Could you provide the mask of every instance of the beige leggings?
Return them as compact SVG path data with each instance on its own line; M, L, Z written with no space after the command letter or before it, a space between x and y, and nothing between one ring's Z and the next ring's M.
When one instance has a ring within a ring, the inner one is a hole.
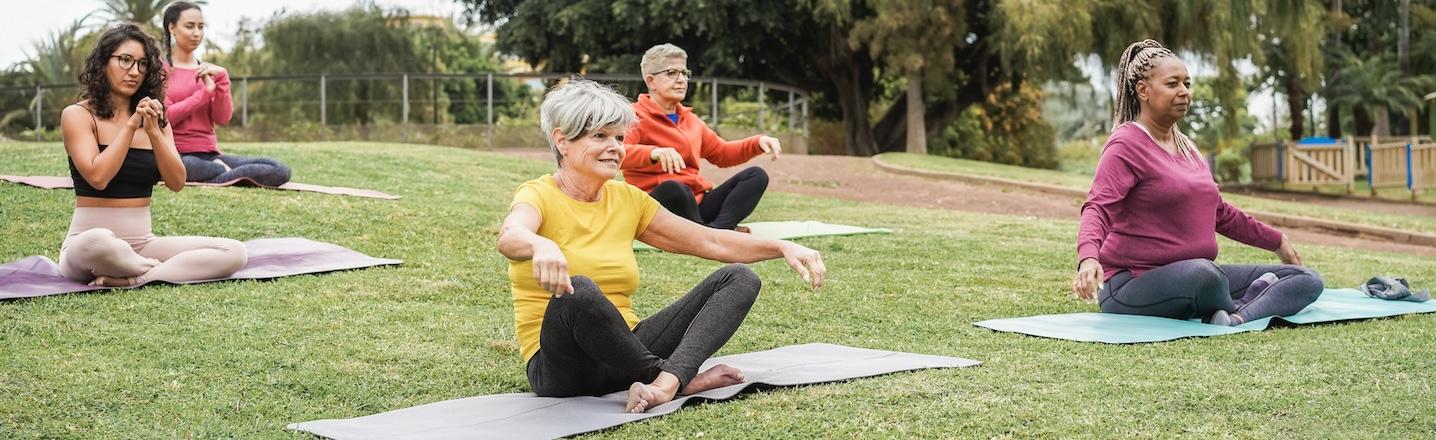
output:
M247 262L247 255L242 243L232 239L194 236L172 237L155 237L151 231L151 218L149 207L121 208L76 207L67 237L62 246L59 262L63 276L76 281L89 282L100 276L132 279L131 284L141 284L152 281L161 281L178 283L228 277L242 268Z

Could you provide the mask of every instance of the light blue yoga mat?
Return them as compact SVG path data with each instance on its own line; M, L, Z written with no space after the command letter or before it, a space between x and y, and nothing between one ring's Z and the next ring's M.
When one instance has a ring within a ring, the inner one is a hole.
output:
M875 229L856 226L836 224L830 224L817 221L779 221L777 222L758 222L746 223L742 225L750 228L750 232L755 236L763 238L784 240L788 239L823 236L833 236L867 234L877 233L882 234L892 233L892 230L880 228ZM657 249L638 241L634 241L634 250L656 251Z
M1099 342L1116 344L1158 342L1190 337L1205 337L1265 330L1274 323L1295 325L1386 317L1407 314L1436 312L1436 300L1419 303L1371 298L1353 289L1328 289L1312 304L1295 315L1260 319L1234 327L1205 324L1200 322L1144 316L1100 313L1081 313L1046 315L981 321L973 324L998 331L1018 333L1042 337L1088 342Z

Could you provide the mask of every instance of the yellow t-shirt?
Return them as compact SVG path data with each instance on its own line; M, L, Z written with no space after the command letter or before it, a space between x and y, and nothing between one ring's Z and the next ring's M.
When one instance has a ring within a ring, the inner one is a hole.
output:
M617 308L631 330L639 321L632 308L631 297L639 285L639 273L632 246L633 240L645 230L661 206L641 189L620 181L605 182L599 201L584 202L573 199L559 190L551 174L523 183L516 192L511 207L521 203L529 204L540 212L542 221L537 234L557 243L566 258L570 276L582 275L591 278L605 295ZM514 302L516 334L524 361L528 361L539 349L542 320L551 295L539 286L533 274L532 261L511 261L509 271Z

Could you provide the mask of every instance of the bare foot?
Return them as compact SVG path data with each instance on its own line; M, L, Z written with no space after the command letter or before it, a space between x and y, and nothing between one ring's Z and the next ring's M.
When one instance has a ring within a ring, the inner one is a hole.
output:
M648 409L671 401L677 393L678 378L669 372L662 372L651 384L644 384L636 381L631 385L626 406L626 411L632 413L642 413Z
M711 368L696 375L682 391L682 394L689 395L698 393L709 390L741 383L745 380L741 370L724 364L718 364Z
M91 286L102 287L129 287L135 285L137 282L136 277L118 277L98 276L88 284Z

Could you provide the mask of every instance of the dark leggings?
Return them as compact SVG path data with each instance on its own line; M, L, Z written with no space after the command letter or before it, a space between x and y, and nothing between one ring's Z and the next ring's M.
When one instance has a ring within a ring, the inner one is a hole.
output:
M264 186L279 186L289 181L291 173L289 166L270 158L227 155L212 153L182 153L182 160L187 172L186 180L191 182L222 183L246 177ZM231 169L226 171L224 166L214 162L215 158L221 161Z
M696 198L690 187L680 182L673 180L664 181L650 191L650 195L669 211L695 222L719 229L733 229L753 212L761 199L768 185L768 176L765 171L757 167L750 167L738 173L728 180L714 188L705 195L702 203L696 203Z
M1119 272L1109 279L1098 295L1101 311L1105 313L1135 314L1180 319L1200 318L1206 321L1219 309L1238 314L1247 322L1271 316L1286 316L1297 313L1316 300L1323 290L1323 282L1318 274L1304 267L1291 265L1218 265L1207 259L1189 259L1168 264L1143 273L1134 279L1129 271ZM1260 292L1247 292L1247 288L1259 277L1268 272L1275 274L1279 280Z
M545 312L540 335L540 350L528 361L527 376L534 393L544 397L597 396L625 389L635 382L651 383L663 370L678 376L680 392L698 372L698 368L734 334L756 299L762 282L746 265L732 264L717 270L684 296L658 313L642 321L631 331L617 309L588 277L578 276L572 278L574 293L561 298L551 299Z

